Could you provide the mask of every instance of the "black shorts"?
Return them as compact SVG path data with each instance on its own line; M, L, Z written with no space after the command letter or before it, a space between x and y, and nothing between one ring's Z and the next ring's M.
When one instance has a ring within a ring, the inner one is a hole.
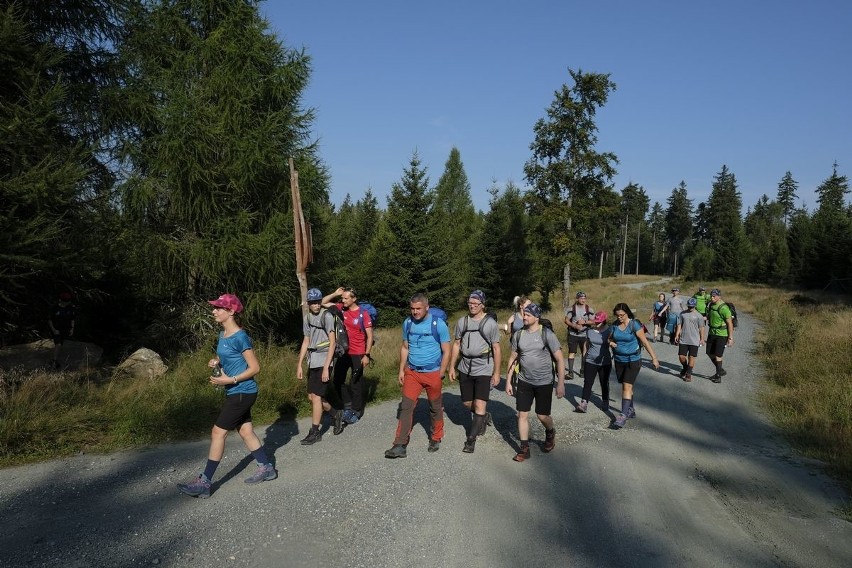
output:
M546 385L533 385L522 380L519 380L516 395L516 409L520 412L529 412L532 407L533 399L535 402L535 413L538 415L549 416L551 413L553 390L553 386L550 382Z
M64 331L60 331L60 333L52 335L54 345L62 345L66 339L68 339L70 335L70 332Z
M707 340L706 349L706 355L716 356L720 358L723 356L728 338L727 336L718 336L710 334Z
M698 353L699 346L695 345L686 345L681 343L679 344L678 355L680 356L684 356L688 355L692 357L697 357Z
M459 373L459 383L462 402L470 402L474 400L479 400L488 401L490 396L491 384L491 376L473 376L463 373Z
M569 357L573 357L577 351L577 348L585 345L588 340L586 336L574 336L570 334L568 336L568 349Z
M330 378L328 382L322 382L322 375L323 367L318 367L309 369L307 384L308 392L321 397L326 398L328 388L332 383ZM333 368L329 370L329 377L333 376Z
M225 430L239 429L244 423L252 422L251 409L257 398L257 393L246 394L244 393L239 393L230 396L226 396L226 400L215 423L216 426Z
M616 377L619 383L634 384L637 378L642 365L641 359L636 361L626 362L615 362Z

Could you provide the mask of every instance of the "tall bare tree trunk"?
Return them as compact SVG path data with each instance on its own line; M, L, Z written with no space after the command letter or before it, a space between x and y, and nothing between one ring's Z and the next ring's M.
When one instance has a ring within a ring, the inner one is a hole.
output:
M296 266L296 275L300 285L303 316L308 312L306 298L308 286L306 273L308 265L312 262L312 247L310 227L305 221L301 204L301 200L298 182L298 172L294 166L294 161L291 157L289 161L291 193L294 222L294 231Z

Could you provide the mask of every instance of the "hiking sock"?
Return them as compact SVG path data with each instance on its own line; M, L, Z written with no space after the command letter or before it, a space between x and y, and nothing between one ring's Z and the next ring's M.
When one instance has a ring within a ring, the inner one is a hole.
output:
M573 374L574 360L574 358L569 358L568 361L568 370L569 374Z
M718 360L714 360L714 362L716 369L716 374L720 376L721 376L722 366L722 361Z
M621 414L627 416L632 405L632 399L622 399L622 405Z
M208 459L203 475L205 476L208 481L212 480L214 474L220 462Z
M252 456L254 457L258 464L264 465L269 463L268 458L262 445L258 449L251 452Z
M686 362L682 362L683 372L687 372L688 370L688 363Z
M484 430L486 417L485 415L473 414L472 418L471 429L467 439L471 440L475 440L478 435Z

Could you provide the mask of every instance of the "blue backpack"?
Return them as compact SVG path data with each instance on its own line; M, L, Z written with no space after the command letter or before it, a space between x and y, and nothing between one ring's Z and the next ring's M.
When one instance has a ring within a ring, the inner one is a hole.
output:
M443 309L436 307L429 306L428 313L432 318L431 333L436 342L440 344L440 336L437 327L437 323L439 319L448 325L448 317L446 313ZM406 341L410 341L410 331L412 324L412 322L410 315L404 322L403 326L405 334Z
M376 327L379 316L379 312L377 308L373 305L367 302L359 301L358 304L362 314L361 320L361 325L362 331L365 331L365 326L363 322L363 313L366 312L371 316L372 327Z

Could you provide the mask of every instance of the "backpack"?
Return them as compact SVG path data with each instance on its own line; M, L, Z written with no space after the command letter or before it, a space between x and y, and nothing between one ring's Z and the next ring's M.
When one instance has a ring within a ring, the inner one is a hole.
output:
M540 318L539 322L542 327L542 337L543 349L545 349L549 352L552 364L553 384L556 385L557 381L557 366L554 354L550 347L546 337L547 333L554 333L551 320L544 318ZM517 388L519 377L519 372L514 372L512 379L512 384L513 390ZM518 335L517 345L518 349L518 361L519 363L521 353L520 346L520 335L525 329L521 329L516 332Z
M379 312L377 308L372 304L362 301L360 301L357 303L361 311L362 316L360 322L361 320L361 325L362 331L365 331L365 326L363 322L363 313L366 312L370 315L373 328L377 327L377 323L379 316Z
M587 303L584 307L585 307L585 312L584 316L587 320L590 315L594 316L594 314L589 307ZM571 308L570 313L572 317L570 318L573 319L577 317L576 309L576 303ZM568 331L570 335L572 333L576 335L584 333L582 332L577 332L576 330L569 328ZM546 320L539 320L542 321L548 321ZM550 328L552 331L552 326Z
M438 321L440 318L446 325L448 322L448 317L446 313L443 309L436 307L429 306L428 313L432 318L431 335L440 346L441 340L437 327ZM405 333L406 341L410 343L410 330L412 326L412 320L410 316L403 322L403 328Z
M482 320L477 331L488 346L488 353L483 353L477 356L466 356L460 352L461 357L472 359L475 358L486 358L490 361L493 351L493 346L491 341L486 336L483 330L484 324L488 319L492 319L496 322L498 321L496 313L492 312L487 312L485 316ZM465 335L474 331L468 329L468 323L470 316L465 316L464 321L465 322L462 331L460 340L463 340Z
M738 327L738 322L737 313L734 304L728 303L727 304L727 305L731 312L732 322L733 327L736 328Z
M717 327L709 326L709 321L710 311L714 311L719 312L722 306L727 305L731 313L732 325L735 329L738 325L736 310L734 305L726 302L722 302L715 305L709 305L707 314L708 320L708 326L712 329L726 329L726 325L724 321L722 326Z
M322 308L318 315L322 323L326 314L330 314L333 319L333 325L336 339L333 358L337 359L343 356L348 352L349 346L349 338L343 320L343 314L335 307L330 308ZM312 325L309 321L309 326L325 331L324 327Z

